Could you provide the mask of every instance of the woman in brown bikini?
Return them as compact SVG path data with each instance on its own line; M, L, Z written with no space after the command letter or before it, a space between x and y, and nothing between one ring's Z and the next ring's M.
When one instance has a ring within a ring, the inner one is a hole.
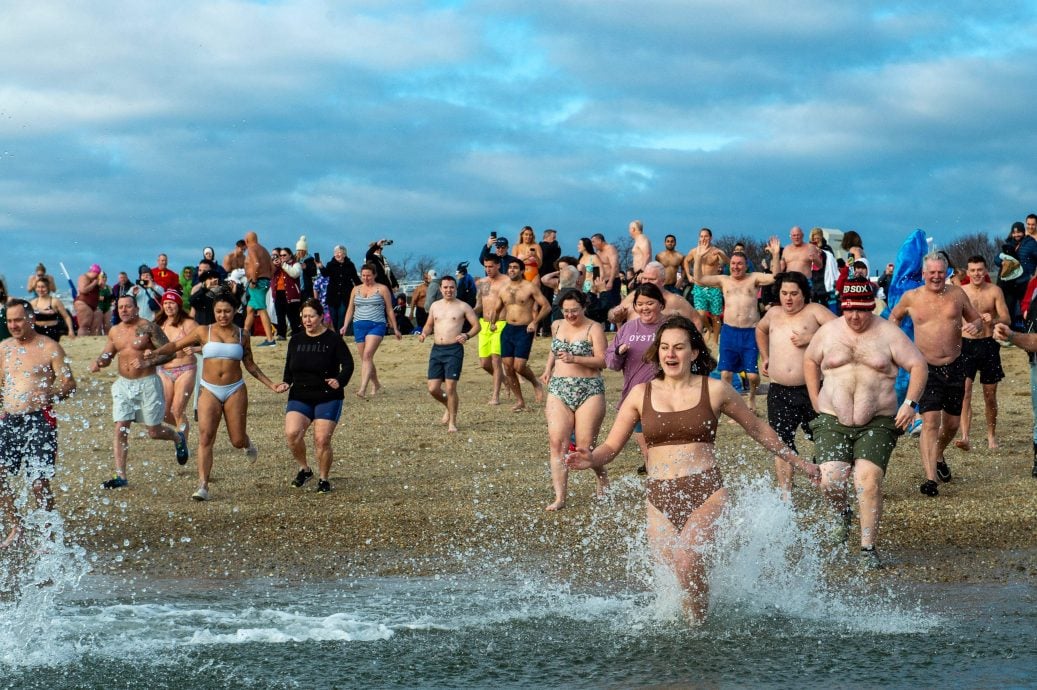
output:
M683 603L685 615L692 623L704 620L708 605L708 585L702 546L713 541L717 521L728 499L716 461L715 438L720 412L738 422L753 439L814 479L820 476L818 467L799 458L762 419L756 417L729 384L708 377L716 363L699 332L687 318L677 315L667 318L658 328L653 344L645 354L646 361L654 361L661 369L654 380L634 387L623 402L606 441L595 449L579 448L567 455L566 462L572 470L600 467L610 462L627 443L635 425L640 421L647 446L647 539L656 557L671 568L686 593Z

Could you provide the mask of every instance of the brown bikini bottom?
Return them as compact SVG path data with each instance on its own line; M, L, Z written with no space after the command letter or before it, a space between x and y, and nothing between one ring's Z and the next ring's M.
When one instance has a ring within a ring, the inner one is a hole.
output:
M664 480L649 479L646 484L647 500L668 519L678 532L682 531L691 514L696 510L717 491L723 487L722 475L718 467L713 467L700 473Z

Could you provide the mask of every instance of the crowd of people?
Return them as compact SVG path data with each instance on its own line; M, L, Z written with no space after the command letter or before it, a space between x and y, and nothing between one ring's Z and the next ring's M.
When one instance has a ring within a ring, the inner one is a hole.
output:
M699 230L695 246L682 254L672 233L656 255L640 221L630 222L627 259L602 234L573 238L571 255L561 248L556 230L521 228L514 243L492 232L478 251L483 275L476 280L462 261L453 275L429 271L411 295L402 297L382 240L370 243L359 271L339 244L326 264L302 236L290 247L265 248L251 231L217 262L215 248L205 247L198 263L176 274L161 253L154 266L140 265L135 282L122 272L111 287L101 266L93 263L75 282L71 311L54 295L56 282L41 263L25 284L29 299L12 298L0 281L0 368L2 388L0 514L9 528L0 549L17 543L22 530L9 483L24 464L40 505L49 509L57 439L52 405L75 392L75 382L60 343L61 337L104 336L104 346L89 370L118 365L112 395L114 473L105 490L128 486L129 425L143 422L150 438L171 441L178 464L190 459L191 398L196 405L198 486L191 499L208 501L215 437L222 419L232 445L254 459L259 451L247 432L246 372L276 394L286 394L285 442L299 468L290 485L301 489L313 476L304 439L312 428L320 493L331 491L332 441L355 365L346 337L351 335L360 361L359 398L383 394L375 358L384 337L415 333L420 343L431 337L427 392L443 409L441 424L452 434L460 426L460 381L467 341L476 339L480 368L488 374L489 406L509 395L515 414L531 409L523 379L545 412L552 497L546 511L566 508L569 470L594 469L597 495L608 491L607 465L634 435L646 480L648 542L686 588L686 613L694 620L705 615L708 587L701 546L711 540L728 497L714 451L718 420L725 414L774 455L776 482L789 499L796 469L818 486L832 507L832 542L846 543L855 512L848 488L855 487L862 564L876 568L883 476L900 435L918 432L923 475L919 493L933 498L952 477L947 448L972 449L971 391L978 374L983 394L988 448L996 448L997 395L1003 342L1037 353L1037 320L1028 314L1037 268L1037 215L1013 227L997 257L975 255L957 272L945 253L931 253L918 260L916 283L895 296L893 263L873 281L861 236L849 230L834 250L822 229L791 228L787 243L771 236L756 264L741 245L717 247L709 228ZM252 358L252 336L259 331L261 349L287 341L281 380L268 378ZM538 334L549 337L545 368L539 375L529 365ZM623 373L623 389L610 397L601 374L606 367ZM795 440L800 429L814 444L814 463L801 458ZM612 396L619 412L603 443L597 441ZM756 414L761 375L766 376L766 422ZM1031 355L1031 377L1037 419L1037 355ZM1033 475L1037 478L1037 425L1035 421ZM910 320L913 339L900 327Z

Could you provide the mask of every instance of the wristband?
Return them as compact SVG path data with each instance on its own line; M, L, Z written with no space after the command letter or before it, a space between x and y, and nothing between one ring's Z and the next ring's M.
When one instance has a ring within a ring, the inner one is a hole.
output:
M919 403L910 399L905 398L904 402L903 404L907 405L912 408L916 413L918 410Z

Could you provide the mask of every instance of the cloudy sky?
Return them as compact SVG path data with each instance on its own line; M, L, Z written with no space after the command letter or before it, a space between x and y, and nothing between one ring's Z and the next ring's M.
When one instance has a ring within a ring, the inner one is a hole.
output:
M174 267L196 260L209 243L222 254L249 228L269 247L308 235L311 252L344 242L356 258L375 237L394 237L391 259L430 254L446 265L474 257L489 229L514 238L522 225L558 228L564 245L597 231L618 238L631 218L642 218L654 245L672 231L686 250L704 224L720 235L786 236L791 224L859 230L871 258L886 261L909 231L919 226L943 242L974 231L1005 234L1010 223L1037 209L1037 2L891 2L610 0L383 2L313 0L132 2L7 0L0 28L0 231L6 240L2 273L19 285L39 259L55 272L60 260L75 274L97 260L112 274L167 252Z

